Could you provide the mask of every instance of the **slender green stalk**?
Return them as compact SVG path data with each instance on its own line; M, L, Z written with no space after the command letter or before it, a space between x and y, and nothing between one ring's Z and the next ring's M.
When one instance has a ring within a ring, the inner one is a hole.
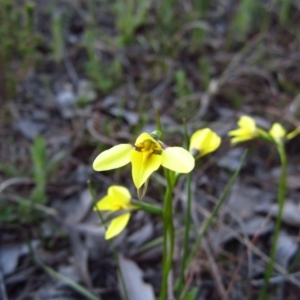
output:
M155 214L159 214L162 215L163 213L163 212L162 208L159 207L151 204L149 203L144 202L135 200L132 199L131 202L133 204L143 211Z
M179 281L177 287L177 291L181 291L182 290L182 286L184 282L184 274L186 263L188 256L189 236L191 224L191 173L187 174L187 205L185 213L185 227L184 236L183 251Z
M278 201L279 210L275 226L274 236L271 249L270 259L267 266L264 277L264 284L260 293L259 300L269 299L268 294L269 280L272 275L275 259L276 249L280 231L283 211L285 200L286 191L287 171L287 160L285 148L284 143L277 143L277 149L280 157L281 165L281 172L278 191L278 197L277 201Z
M164 300L168 299L167 295L168 287L168 280L169 276L172 266L174 247L174 233L173 218L172 195L173 187L174 189L175 180L171 180L169 174L170 172L166 171L165 173L168 184L165 195L164 199L163 218L164 228L163 239L164 237L163 244L163 275L160 295L159 299Z
M120 275L122 287L124 292L125 300L130 300L124 279L122 271L120 265L120 263L117 251L116 250L113 245L111 240L108 240L108 241L113 252L114 258L116 262L118 271ZM94 190L94 189L90 181L88 181L88 188L92 197L92 199L95 207L97 200ZM104 226L105 222L102 215L99 210L96 210L97 214L98 214L99 218Z
M176 293L179 294L182 289L183 289L184 277L185 267L188 254L189 239L189 235L191 226L191 182L192 176L190 172L188 175L187 173L187 205L185 213L185 219L184 236L183 251L180 271L179 278L176 283L175 288ZM184 140L186 148L189 149L190 139L187 129L187 126L185 118L183 121L184 127ZM182 174L176 174L176 180L178 180L181 175Z

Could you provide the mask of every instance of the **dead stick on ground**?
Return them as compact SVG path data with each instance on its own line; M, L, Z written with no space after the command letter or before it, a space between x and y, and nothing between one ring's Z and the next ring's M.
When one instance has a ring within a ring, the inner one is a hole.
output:
M242 236L237 232L231 228L226 224L223 222L219 222L221 226L231 233L233 237L237 239L240 243L244 245L255 254L259 256L263 261L268 262L270 258L270 257L262 252L262 251L249 241L245 240L243 236ZM277 271L283 275L286 275L287 280L292 283L296 286L300 288L300 282L297 278L292 276L287 276L289 275L287 271L283 267L276 263L275 262L274 267ZM200 212L205 218L209 218L211 214L208 210L203 207L198 206L200 205L196 206L196 210Z
M30 178L21 178L15 177L17 178L11 178L4 181L0 184L0 193L1 193L7 188L12 185L25 184L32 184L35 182Z
M220 275L219 269L211 252L208 245L207 240L204 236L202 239L202 245L205 252L208 258L210 267L212 274L213 277L216 283L218 293L222 300L226 296L226 292L223 284ZM199 221L196 217L196 215L192 214L192 216L194 223L197 226L195 227L200 227L200 225Z
M249 253L251 251L250 247L256 242L262 229L264 228L267 222L270 218L270 214L268 214L265 219L264 221L254 235L248 246L246 251L242 254L239 260L238 265L235 270L231 280L228 286L224 300L227 300L229 297L232 289L237 277L237 275L239 272L242 266L242 264L248 252Z

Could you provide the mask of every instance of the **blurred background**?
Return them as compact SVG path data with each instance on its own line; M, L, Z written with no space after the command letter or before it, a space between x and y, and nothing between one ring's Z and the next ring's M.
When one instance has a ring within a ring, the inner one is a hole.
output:
M300 125L300 2L296 0L184 0L114 0L67 0L37 1L0 0L0 299L94 299L123 299L115 260L110 246L103 238L104 231L97 216L92 210L93 202L87 187L88 179L92 182L99 199L111 184L123 184L136 194L130 175L130 166L113 171L97 173L92 170L91 164L98 153L116 144L134 142L138 134L155 130L155 108L159 111L166 141L169 145L183 145L183 121L185 120L189 133L208 126L224 138L221 149L201 162L193 173L194 225L199 228L210 212L239 163L245 147L230 147L227 132L235 127L239 117L244 114L254 117L260 126L268 129L274 121L282 123L289 131ZM260 289L277 213L276 197L280 166L276 150L263 142L249 143L251 152L224 208L201 246L190 270L191 286L196 288L195 299L256 299ZM123 271L135 284L126 283L130 288L130 300L144 299L146 290L152 295L159 293L162 223L158 217L139 212L133 215L127 230L114 241ZM300 288L299 266L300 184L299 137L287 143L289 161L288 192L276 260L274 291L277 299L298 299ZM179 260L185 201L183 179L174 195L175 223L178 235L176 264ZM164 179L159 172L151 177L146 201L161 204L164 190ZM66 278L84 287L88 295L71 286ZM245 254L255 234L254 250ZM287 271L294 273L289 278L282 276Z

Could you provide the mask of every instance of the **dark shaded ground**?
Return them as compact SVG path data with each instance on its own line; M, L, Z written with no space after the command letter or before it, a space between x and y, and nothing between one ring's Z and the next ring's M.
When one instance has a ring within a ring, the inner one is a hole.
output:
M196 228L206 219L239 163L244 149L249 146L251 151L229 198L203 242L187 275L187 283L199 288L196 299L257 299L261 286L278 209L276 203L280 166L276 150L263 142L254 141L232 148L226 134L234 127L239 116L245 114L255 117L258 123L268 129L275 120L291 130L300 125L299 116L300 57L299 40L300 7L298 1L287 1L290 6L286 9L282 2L213 1L198 14L194 2L174 3L165 15L158 2L152 0L141 19L132 17L124 21L138 19L131 35L122 22L129 4L121 7L121 0L112 5L105 1L57 1L50 5L47 1L36 1L32 26L25 32L26 14L22 8L23 0L12 10L22 12L16 18L4 19L12 12L3 10L10 1L0 0L2 10L0 46L1 85L0 154L0 298L7 299L88 299L72 289L63 281L49 275L41 264L77 282L102 299L122 299L118 287L117 267L109 245L103 238L104 231L97 216L92 210L93 203L87 188L87 180L91 180L100 199L112 183L126 185L135 196L129 166L115 171L96 173L91 168L92 161L99 152L115 144L134 140L139 133L155 129L155 107L159 110L167 143L181 146L183 139L182 118L186 119L190 133L199 128L210 127L223 137L221 148L214 154L204 159L193 172L193 222ZM273 278L274 299L298 299L300 285L299 266L300 185L299 136L287 144L289 160L287 197ZM113 241L117 251L142 269L142 275L128 266L123 269L127 277L148 282L157 295L159 291L161 272L161 244L158 239L162 234L162 222L158 217L139 212L133 215L127 230ZM178 271L182 239L185 183L183 179L174 193L175 226L178 232L174 272ZM156 203L162 202L164 181L159 171L152 176L145 200ZM284 278L286 270L293 275ZM139 290L147 288L140 282ZM194 233L191 238L191 246L195 239ZM42 263L34 262L33 255Z

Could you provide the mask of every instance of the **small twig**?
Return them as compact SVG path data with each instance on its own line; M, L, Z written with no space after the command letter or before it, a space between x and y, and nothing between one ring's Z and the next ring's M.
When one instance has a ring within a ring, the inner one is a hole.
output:
M11 178L4 181L0 184L0 193L1 193L7 188L12 185L25 184L32 184L35 182L30 178L19 178L15 177L17 178Z
M249 241L244 239L244 237L240 235L240 234L223 222L219 221L220 225L221 226L225 229L232 234L233 237L237 239L240 243L244 245L249 249L255 254L261 258L264 262L268 263L270 258L257 247ZM281 266L277 263L274 264L274 269L283 275L288 277L285 277L296 286L300 288L300 280L292 276L288 276L289 275L287 271ZM210 218L211 214L208 210L203 207L200 208L199 205L195 207L200 213L204 215L205 218Z
M223 72L219 78L219 84L220 86L226 83L228 76L231 72L232 70L237 69L238 64L240 63L248 51L250 51L252 47L253 47L264 38L265 34L264 32L253 37L252 40L251 40L235 55L234 56Z
M78 90L79 81L80 81L75 69L65 49L64 54L63 61L68 74L71 80L75 91L77 92Z
M283 283L287 281L293 282L294 279L299 280L300 280L300 272L295 272L297 273L294 273L286 275L281 275L270 278L269 283L270 284L274 285L278 285ZM251 284L256 287L260 287L264 285L264 279L260 279L258 280L251 280Z
M30 201L23 198L20 198L19 196L11 194L6 194L5 196L8 200L19 204L21 203L26 206L35 208L37 210L53 217L57 217L58 215L57 211L55 209L47 207L43 205L37 203L33 203Z
M212 275L216 283L217 291L221 299L225 299L226 297L226 291L221 279L220 272L214 257L211 253L211 251L209 248L207 241L208 240L204 237L202 241L202 246L207 256Z
M90 118L87 122L87 126L86 124L87 129L92 136L96 139L100 141L105 144L109 145L110 146L115 146L117 144L116 141L111 138L108 137L96 131L96 129L94 127L94 121L91 119Z
M230 282L227 288L226 294L224 299L228 299L230 295L232 289L237 278L237 276L242 266L242 264L248 252L249 253L251 250L251 245L254 245L258 238L261 230L265 227L266 223L270 218L270 216L272 215L268 214L265 219L260 226L256 232L251 240L252 241L248 241L249 245L246 251L242 254L240 258L239 257L238 265L235 270L233 274Z
M207 256L212 275L216 283L217 289L217 291L221 299L225 299L226 293L226 291L222 282L222 278L221 280L219 269L213 256L211 253L207 240L205 237L203 237L202 242L202 246ZM200 227L201 225L196 217L196 215L194 214L192 214L193 221L196 226L196 227Z

